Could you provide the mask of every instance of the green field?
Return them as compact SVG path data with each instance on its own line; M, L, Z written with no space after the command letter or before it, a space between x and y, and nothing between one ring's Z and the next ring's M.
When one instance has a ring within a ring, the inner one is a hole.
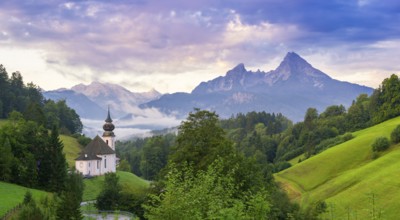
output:
M385 152L380 154L377 159L372 159L372 154L371 145L377 136L384 136L389 137L391 132L396 126L400 124L400 117L398 117L375 126L353 133L354 139L331 148L294 166L275 175L275 178L288 193L292 200L299 202L302 208L306 208L318 201L325 201L328 205L328 212L326 217L338 219L348 218L353 219L363 219L370 218L373 212L376 218L379 214L384 219L397 219L400 208L400 145L392 146Z
M4 119L0 119L0 127L1 127L5 124L6 124L8 120Z
M68 164L70 168L74 166L75 166L75 158L77 158L82 150L80 145L77 141L77 139L69 136L64 135L60 135L60 140L63 142L64 146L63 152L65 153L66 159Z
M117 174L119 177L119 181L122 186L123 191L135 194L143 191L149 187L150 182L140 178L133 174L128 172L118 171L117 170ZM85 179L84 181L85 187L84 191L83 200L86 201L95 200L95 199L102 189L103 184L104 180L104 176L98 176L100 177L96 177L89 179Z
M24 196L27 191L29 190L32 194L33 198L37 201L46 196L50 194L49 193L42 191L34 189L31 189L17 185L3 182L0 182L0 216L2 216L9 210L16 206L23 201Z

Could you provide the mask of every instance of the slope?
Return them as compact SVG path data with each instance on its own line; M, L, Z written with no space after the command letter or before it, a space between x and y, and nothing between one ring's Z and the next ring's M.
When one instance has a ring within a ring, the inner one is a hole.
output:
M81 151L81 146L78 142L77 139L70 136L64 135L60 135L60 140L63 142L64 146L63 151L65 154L66 159L69 167L71 168L75 166L75 157L76 159L79 155Z
M134 174L129 172L117 171L117 173L120 179L120 183L122 186L123 191L131 193L139 193L145 190L149 187L149 182L139 177ZM64 149L63 150L65 154L68 164L70 168L75 166L75 159L81 151L81 147L75 138L68 136L64 135L60 135L60 139L61 139L64 145ZM90 179L85 179L84 182L85 186L83 198L83 201L94 200L101 190L103 185L104 180L104 176L95 177Z
M299 202L304 209L313 205L318 201L325 201L328 205L329 216L334 216L339 219L346 217L363 219L371 217L374 212L375 218L379 213L386 219L394 219L398 214L400 195L399 191L400 187L400 145L393 146L383 153L376 159L372 159L372 154L371 145L377 136L384 136L389 137L391 132L396 126L400 124L400 116L369 128L353 133L355 137L351 140L329 149L313 157L275 175L276 179L289 194L293 200Z
M4 182L0 182L0 216L2 216L9 210L16 206L23 201L25 193L29 190L32 194L33 198L38 202L41 198L51 194L46 192L34 189L30 189L25 187L14 184Z
M120 171L116 171L119 178L119 181L122 187L122 191L130 193L135 194L145 191L149 186L151 182L144 180L132 173ZM102 189L104 181L104 176L99 176L89 179L85 179L84 181L85 187L83 196L83 200L86 201L95 200L97 196L100 192Z

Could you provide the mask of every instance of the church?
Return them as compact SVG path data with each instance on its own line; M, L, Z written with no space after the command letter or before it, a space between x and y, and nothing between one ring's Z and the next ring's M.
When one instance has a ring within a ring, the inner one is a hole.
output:
M115 136L113 131L115 127L110 116L110 111L108 110L107 117L103 126L103 133L102 138L97 135L82 151L79 157L75 159L75 164L76 170L81 173L85 176L94 176L103 175L109 172L116 172L117 159L115 149Z

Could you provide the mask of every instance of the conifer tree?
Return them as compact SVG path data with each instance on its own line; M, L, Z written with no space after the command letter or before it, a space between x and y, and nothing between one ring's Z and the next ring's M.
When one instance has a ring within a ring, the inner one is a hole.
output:
M72 171L67 175L65 188L61 194L61 200L57 207L57 219L69 219L77 220L83 218L80 208L80 204L82 201L83 191L84 187L82 175L76 171Z
M67 165L64 153L63 152L63 143L60 141L59 136L58 128L54 125L51 132L49 143L50 151L49 158L50 156L52 161L51 165L52 169L51 170L50 189L55 192L61 192L64 188L64 184L66 179L67 173Z
M13 155L11 151L11 146L8 138L5 138L3 142L1 143L0 141L0 181L9 181L11 177L11 165L13 159Z

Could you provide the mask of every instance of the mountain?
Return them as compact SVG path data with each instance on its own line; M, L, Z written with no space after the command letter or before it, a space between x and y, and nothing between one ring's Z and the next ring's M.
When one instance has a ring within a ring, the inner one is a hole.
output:
M86 96L80 93L67 89L57 89L59 90L47 91L43 92L44 98L54 100L56 101L61 100L66 100L67 105L76 111L78 115L82 118L97 119L104 118L107 113L103 106L100 106L95 102L90 99Z
M184 117L195 108L208 109L216 112L222 117L227 117L240 112L261 111L281 113L295 121L302 121L307 108L313 107L322 112L327 106L334 105L340 105L349 106L354 99L361 93L371 94L374 89L367 87L336 80L314 67L294 52L289 52L280 64L276 69L268 72L258 71L254 72L246 70L244 64L239 64L231 70L227 72L225 76L221 76L209 81L200 83L191 93L176 93L164 95L160 98L141 105L142 108L156 108L165 113L169 114L173 114L179 117Z
M46 98L56 100L65 99L69 106L77 111L81 118L92 119L104 119L108 105L111 108L114 115L122 117L138 110L138 105L145 103L158 98L162 95L159 92L153 89L148 92L136 93L130 91L119 85L108 83L93 82L89 85L79 84L69 89L60 89L52 91L47 91L43 93Z

